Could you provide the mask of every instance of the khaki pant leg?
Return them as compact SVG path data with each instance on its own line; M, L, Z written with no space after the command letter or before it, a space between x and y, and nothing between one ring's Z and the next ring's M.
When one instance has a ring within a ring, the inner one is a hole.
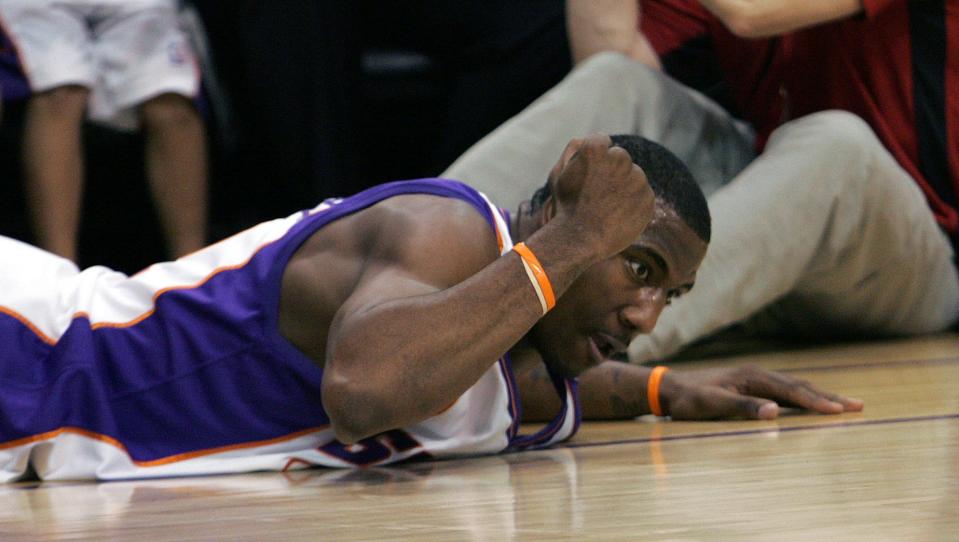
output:
M666 310L652 334L633 341L629 352L631 361L641 362L668 356L688 344L732 324L750 320L757 329L816 336L862 334L905 334L942 330L959 317L959 279L951 262L952 250L934 220L918 188L883 147L865 123L847 112L822 112L784 125L773 136L765 152L737 177L708 200L713 218L713 238L693 290Z
M443 173L443 177L460 180L487 194L496 204L513 209L541 186L569 140L598 132L609 134L638 134L664 145L686 162L705 191L712 192L739 172L754 157L752 132L705 97L679 84L660 72L653 70L620 54L611 52L595 55L578 67L554 88L473 146Z

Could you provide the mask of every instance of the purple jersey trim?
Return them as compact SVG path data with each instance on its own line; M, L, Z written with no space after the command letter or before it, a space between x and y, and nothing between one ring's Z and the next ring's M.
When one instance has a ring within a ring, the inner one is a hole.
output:
M508 408L512 421L506 432L507 442L512 442L517 435L522 418L522 407L517 385L512 371L510 355L508 351L498 362L501 373L507 386L508 400Z
M551 379L554 387L561 399L562 406L558 415L545 427L533 435L519 435L513 438L508 449L512 451L538 447L548 443L564 425L570 406L567 400L567 387L574 398L573 405L574 424L573 429L567 438L575 434L579 424L579 404L577 392L577 382L573 379L566 379L557 376L550 372Z
M512 451L525 449L542 445L550 440L562 427L568 411L567 396L566 391L568 386L573 399L574 426L567 439L577 432L581 421L581 410L578 392L578 382L574 379L563 379L550 372L551 380L562 402L560 413L542 430L532 435L518 435L518 429L522 419L522 406L517 383L512 370L511 359L508 352L501 361L500 366L508 386L510 402L510 413L513 418L513 422L507 432L509 443L507 450ZM511 226L510 214L508 210L499 207L500 213L504 219L506 224Z
M280 284L286 263L301 243L326 224L388 198L403 194L430 194L464 200L473 205L494 228L490 209L478 192L451 180L420 180L385 184L341 201L325 211L308 215L279 239L259 249L244 266L220 272L196 288L169 290L156 298L154 313L132 327L92 329L86 317L76 317L54 346L44 342L23 323L7 313L0 317L0 444L72 426L109 437L123 444L135 462L151 462L177 455L279 438L328 425L321 398L322 369L282 337L277 326Z
M16 45L6 31L6 24L0 14L0 89L2 89L2 100L7 101L21 100L30 96L31 90L21 65Z

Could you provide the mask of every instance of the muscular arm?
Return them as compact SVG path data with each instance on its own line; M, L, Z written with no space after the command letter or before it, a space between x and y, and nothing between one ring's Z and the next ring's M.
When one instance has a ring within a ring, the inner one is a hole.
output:
M364 279L334 319L328 344L323 386L323 402L339 439L346 444L389 429L413 424L436 414L466 391L509 347L518 342L541 316L541 308L517 254L509 253L476 270L476 231L470 236L452 224L444 225L444 234L404 241L410 253L420 253L424 257L396 262L374 255ZM563 291L593 258L587 250L569 250L553 232L545 231L527 244L543 260L558 293ZM464 274L468 277L457 283L453 282ZM488 246L495 241L481 237Z
M476 382L494 361L522 338L543 313L518 255L512 252L498 258L487 249L484 257L476 257L477 247L495 244L485 225L463 225L458 221L415 218L405 227L390 224L369 254L357 286L333 319L327 344L323 386L323 403L339 441L350 443L378 433L422 421L445 408ZM557 298L591 263L621 251L649 220L623 228L627 216L650 216L653 196L643 176L622 149L609 148L609 138L597 137L583 142L553 188L558 208L554 217L525 241L546 270Z
M571 52L575 65L594 54L604 51L618 51L655 69L662 69L658 56L646 38L638 29L640 10L638 0L567 0L566 20Z
M731 32L738 36L746 38L756 38L773 36L855 15L863 10L862 0L700 0L702 5L720 19Z

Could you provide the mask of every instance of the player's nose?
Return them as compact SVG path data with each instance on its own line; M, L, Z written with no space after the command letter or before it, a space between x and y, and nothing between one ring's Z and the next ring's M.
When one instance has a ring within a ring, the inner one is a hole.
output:
M653 330L666 304L667 298L666 292L659 288L641 288L632 303L626 305L621 309L620 316L621 322L632 331L631 335L648 334Z

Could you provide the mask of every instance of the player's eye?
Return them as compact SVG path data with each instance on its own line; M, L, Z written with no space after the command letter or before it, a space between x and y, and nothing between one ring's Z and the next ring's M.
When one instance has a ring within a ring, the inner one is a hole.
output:
M630 270L630 271L637 280L644 281L649 277L650 272L649 267L645 264L641 262L634 260L627 260L627 264Z

